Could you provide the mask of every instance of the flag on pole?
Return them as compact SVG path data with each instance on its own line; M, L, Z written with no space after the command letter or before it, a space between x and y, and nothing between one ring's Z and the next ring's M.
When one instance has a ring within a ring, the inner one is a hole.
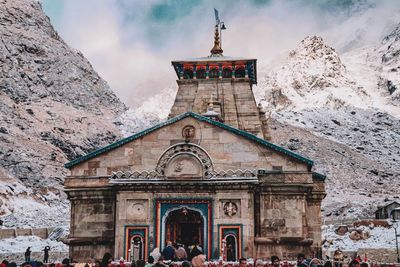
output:
M214 8L216 23L219 24L220 22L218 10Z

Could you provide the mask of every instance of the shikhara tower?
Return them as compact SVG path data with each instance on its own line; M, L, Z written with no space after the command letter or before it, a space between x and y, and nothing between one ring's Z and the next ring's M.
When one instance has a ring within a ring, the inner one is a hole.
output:
M220 23L217 19L214 44L209 57L173 61L172 64L178 76L178 91L169 120L71 161L65 165L71 172L65 179L65 190L71 203L71 225L69 238L66 242L70 245L70 255L73 260L86 261L90 258L101 259L106 251L118 258L123 257L128 260L147 259L149 252L156 248L164 249L167 239L187 246L195 242L200 243L208 259L237 260L241 257L266 258L274 255L293 260L300 250L310 256L317 255L321 244L321 202L325 195L324 176L312 171L313 161L269 142L265 116L255 103L252 87L257 81L255 59L237 58L223 56L219 37Z
M265 114L262 110L257 107L252 90L252 85L257 83L257 78L256 59L223 56L223 51L220 45L219 28L216 24L215 29L214 45L211 51L211 55L206 57L172 61L172 64L178 77L178 91L169 117L171 118L188 111L207 116L214 114L214 119L236 128L246 131L255 135L260 138L269 139Z

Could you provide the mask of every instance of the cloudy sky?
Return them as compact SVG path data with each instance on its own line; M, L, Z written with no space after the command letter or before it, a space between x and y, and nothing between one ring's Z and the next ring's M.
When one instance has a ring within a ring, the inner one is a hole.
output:
M396 23L400 22L400 0L246 0L222 0L218 1L202 0L40 0L46 13L63 39L71 46L82 51L102 77L107 81L122 101L131 106L138 106L143 100L165 88L175 86L175 74L170 64L171 60L193 57L208 56L213 43L214 6L219 10L221 20L225 22L227 30L223 32L223 43L224 55L258 58L259 69L266 69L278 59L283 57L307 35L320 35L330 45L342 53L359 46L376 44Z

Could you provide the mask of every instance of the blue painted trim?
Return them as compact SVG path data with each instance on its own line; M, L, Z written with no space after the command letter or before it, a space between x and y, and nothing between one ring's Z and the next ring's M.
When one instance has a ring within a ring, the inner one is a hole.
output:
M325 181L326 177L327 176L316 172L312 172L312 178L315 179L322 181Z
M149 225L143 225L131 224L127 224L129 225L124 225L124 239L123 252L125 257L126 245L126 237L127 239L126 232L128 231L126 231L128 227L142 227L147 229L147 238L148 240L146 240L147 245L148 249L147 250L148 254L150 253L150 244L149 239L150 239ZM145 259L147 259L149 255L145 255L144 254ZM127 260L126 258L125 260Z
M211 206L211 210L210 215L207 220L210 220L212 229L208 229L208 225L206 230L210 231L210 246L207 250L207 253L210 252L212 258L213 254L214 243L213 237L214 239L213 231L215 226L213 217L214 209L214 199L210 197L183 197L177 196L179 197L164 197L154 198L153 201L153 214L154 218L153 219L154 222L153 227L153 237L152 235L154 248L158 246L155 236L158 235L161 235L161 224L160 227L160 233L157 233L157 220L156 222L157 214L157 201L184 200L182 201L188 200L186 201L197 200L202 200L210 202ZM161 218L162 217L158 218L160 220ZM160 236L160 240L161 240L161 236ZM160 208L161 210L161 205ZM150 239L150 234L149 237ZM208 243L207 246L208 248ZM160 248L161 250L161 245Z
M73 160L69 162L64 165L66 168L70 168L80 163L93 158L101 154L121 146L127 143L137 139L157 130L163 127L170 125L187 117L191 117L196 119L213 125L250 140L276 151L277 152L288 156L296 159L307 164L310 170L313 165L313 161L307 158L301 156L293 152L282 147L276 145L245 131L234 128L223 123L212 120L208 118L192 112L186 112L166 121L156 125L138 133L113 143L109 145L89 153L83 156Z
M218 258L220 254L220 242L221 244L220 235L220 228L226 226L238 226L240 229L241 247L241 257L244 257L244 245L243 228L243 224L219 224L217 225L218 229L218 250L217 251L218 255L217 254Z

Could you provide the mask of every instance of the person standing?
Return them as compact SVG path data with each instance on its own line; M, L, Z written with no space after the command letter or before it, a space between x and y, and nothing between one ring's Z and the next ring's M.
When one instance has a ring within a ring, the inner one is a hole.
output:
M197 243L195 243L189 254L188 259L190 261L195 257L201 254L203 254L203 250L201 246Z
M147 260L147 262L145 266L146 267L153 267L154 265L154 258L151 256L149 256Z
M271 256L271 262L273 266L274 267L279 267L280 265L280 261L279 257L275 256Z
M297 256L297 260L296 267L308 267L308 266L305 255L306 254L300 253Z
M162 253L161 253L164 258L164 260L173 260L174 258L175 253L175 249L173 248L172 243L173 242L169 241L168 240L167 245L163 250Z
M175 251L175 257L176 257L178 261L185 261L187 258L187 254L185 248L184 249L183 245L179 244L177 249Z
M30 262L31 251L30 248L32 247L28 247L25 252L25 256L24 254L25 258L25 262Z
M246 267L247 265L247 259L245 258L240 258L239 261L239 267Z
M45 246L44 251L44 258L43 262L46 263L48 263L49 254L50 248L49 246Z

